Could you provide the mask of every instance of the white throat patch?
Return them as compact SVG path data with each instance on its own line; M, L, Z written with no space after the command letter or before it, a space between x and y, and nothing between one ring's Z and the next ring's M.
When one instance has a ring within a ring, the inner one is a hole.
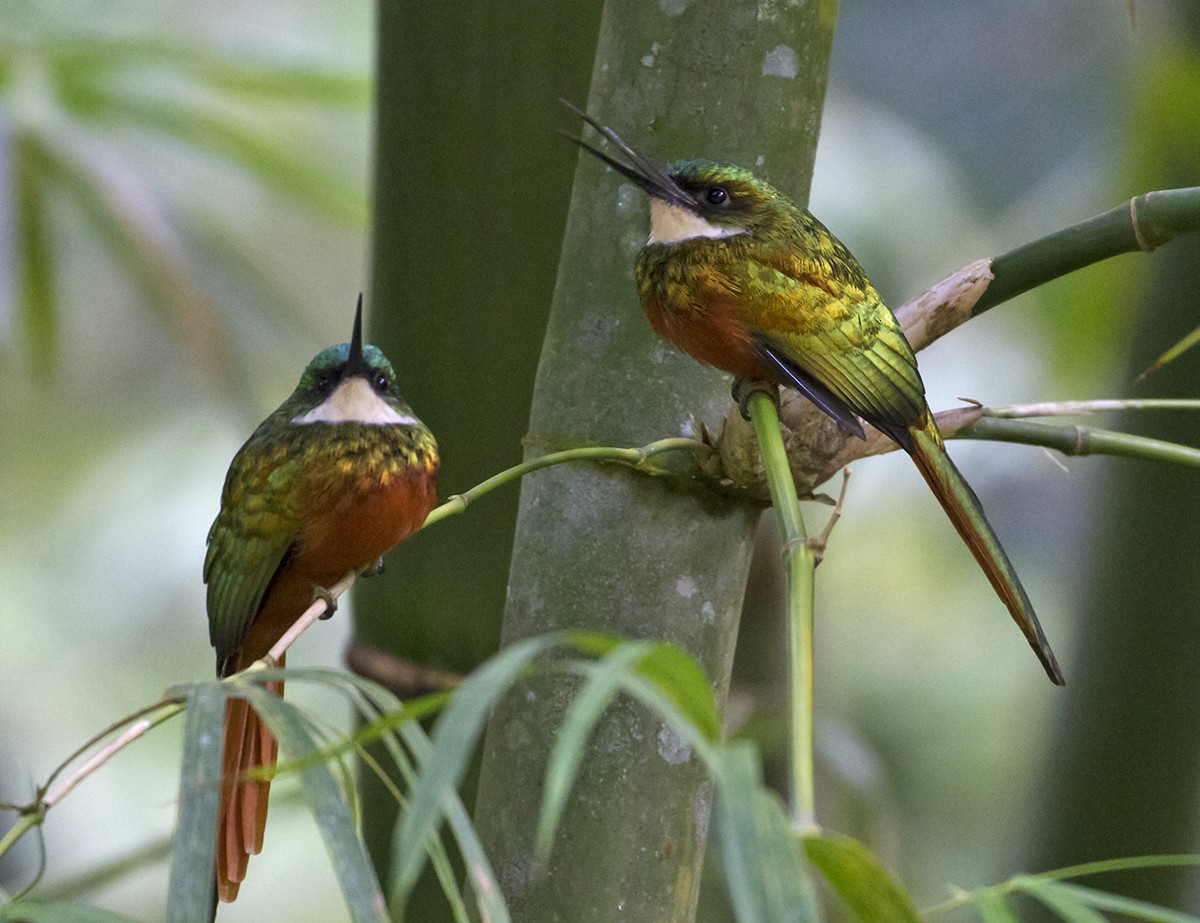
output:
M652 197L650 204L650 233L647 244L672 244L695 238L719 239L747 233L744 229L725 227L711 223L689 209Z
M308 412L292 419L295 424L356 422L369 425L418 424L418 420L412 416L400 414L376 393L366 379L360 376L354 376L340 382L337 387L325 400Z

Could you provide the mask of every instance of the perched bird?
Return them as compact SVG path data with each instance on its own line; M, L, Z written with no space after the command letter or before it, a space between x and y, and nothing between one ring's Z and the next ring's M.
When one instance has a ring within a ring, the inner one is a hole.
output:
M384 553L420 528L435 502L439 458L435 438L397 393L395 370L379 349L362 343L362 309L360 296L351 342L324 349L308 364L295 391L260 425L234 457L225 480L220 511L211 527L204 569L211 644L216 648L217 676L226 677L262 658L313 601L348 573L376 564ZM251 855L261 850L266 819L269 778L246 778L247 771L276 764L278 743L243 699L233 698L226 709L215 897L234 901ZM282 696L282 682L267 685Z
M635 280L645 313L656 333L698 360L733 374L742 382L763 382L796 388L852 435L864 437L860 418L884 433L910 455L1027 639L1051 680L1062 686L1064 679L1025 591L972 490L950 459L929 407L915 357L899 325L852 254L814 216L749 171L730 164L705 160L681 160L662 167L577 107L566 104L626 156L627 164L577 138L567 136L650 195L650 235L636 259Z

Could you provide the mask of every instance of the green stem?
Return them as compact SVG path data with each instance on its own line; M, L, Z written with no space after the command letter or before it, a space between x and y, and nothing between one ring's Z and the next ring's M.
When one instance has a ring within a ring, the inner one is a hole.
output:
M985 894L990 894L1000 897L1021 889L1029 882L1056 881L1137 869L1200 865L1200 854L1167 854L1165 855L1139 856L1092 862L1035 874L1015 876L1001 883L958 894L952 898L922 911L921 916L926 917L943 914L975 902L978 897Z
M788 669L789 707L789 803L794 827L801 830L815 828L813 713L813 634L815 555L808 541L784 444L775 403L767 393L757 391L750 396L748 407L759 445L783 545L787 584Z
M971 311L974 316L1037 286L1086 266L1123 253L1140 250L1149 251L1179 235L1200 229L1200 186L1150 192L1099 215L1024 245L993 259L991 266L995 279Z
M954 437L1002 441L1041 446L1057 450L1068 456L1081 456L1103 454L1158 460L1200 467L1200 449L1135 435L1083 426L1056 426L1030 421L984 416L958 430Z
M29 830L41 824L45 817L45 809L39 804L36 809L23 814L18 820L5 834L0 840L0 858L4 855L10 847L22 838Z
M586 460L619 462L638 467L650 458L663 452L683 450L710 450L705 444L690 438L674 437L656 441L640 448L582 447L551 453L509 468L488 478L464 493L451 496L429 514L421 528L425 528L448 517L465 511L471 502L498 487L515 480L531 472L566 462Z

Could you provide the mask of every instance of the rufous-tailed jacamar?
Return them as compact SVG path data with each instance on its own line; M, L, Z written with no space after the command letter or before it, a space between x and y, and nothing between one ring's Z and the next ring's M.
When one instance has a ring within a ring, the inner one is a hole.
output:
M892 311L884 304L854 255L811 214L744 168L707 160L682 160L664 167L626 144L614 131L567 103L626 157L627 164L577 138L573 140L650 195L650 236L636 258L635 280L645 313L655 332L698 360L734 374L740 381L789 386L799 391L853 435L863 437L862 419L895 441L911 457L1056 685L1064 679L1025 591L972 490L949 457L926 400L915 357Z
M377 346L363 345L361 297L350 343L327 348L312 358L293 393L258 427L234 457L225 480L220 510L210 530L204 572L211 643L216 647L217 675L225 678L262 658L309 605L346 574L375 564L385 552L420 528L435 502L439 457L434 437L398 394L395 370ZM246 779L247 770L275 765L277 742L244 700L233 698L226 709L215 893L223 901L233 901L245 874L249 856L261 850L267 812L268 778ZM282 695L282 682L267 685Z

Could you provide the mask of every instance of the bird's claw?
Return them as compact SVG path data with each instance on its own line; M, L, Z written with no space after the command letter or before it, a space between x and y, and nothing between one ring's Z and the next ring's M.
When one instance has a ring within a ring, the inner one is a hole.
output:
M381 556L358 572L360 577L367 578L378 576L384 573L385 569L385 559Z
M739 377L734 379L731 390L733 400L738 404L743 419L750 422L750 416L748 406L749 399L754 393L759 392L766 394L779 409L779 397L778 388L772 383L762 380L751 380Z
M814 554L815 564L821 564L832 531L842 514L843 506L847 491L848 484L852 471L850 467L846 465L843 469L843 479L838 498L834 503L830 517L820 534L809 540L807 544Z

